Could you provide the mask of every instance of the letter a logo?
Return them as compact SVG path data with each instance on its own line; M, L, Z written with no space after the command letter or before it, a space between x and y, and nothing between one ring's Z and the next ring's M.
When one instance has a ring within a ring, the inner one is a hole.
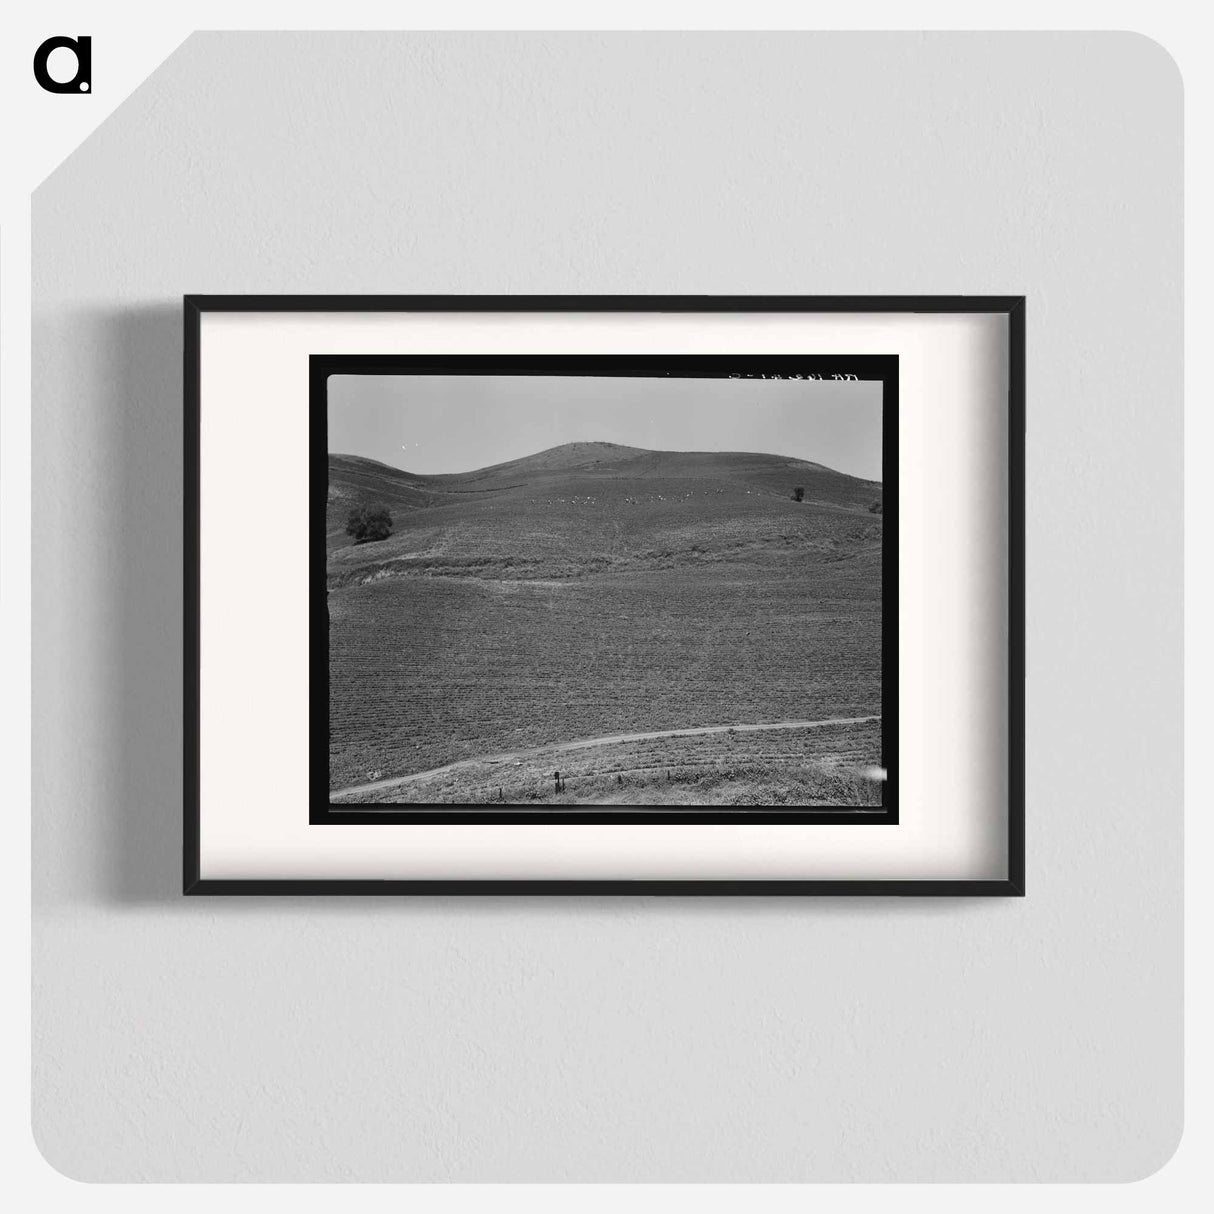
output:
M63 94L88 94L91 90L91 36L79 36L74 39L62 35L46 39L37 49L33 59L33 71L38 84L48 92ZM77 71L71 80L61 82L52 78L47 69L48 60L52 52L60 48L69 50L75 55Z

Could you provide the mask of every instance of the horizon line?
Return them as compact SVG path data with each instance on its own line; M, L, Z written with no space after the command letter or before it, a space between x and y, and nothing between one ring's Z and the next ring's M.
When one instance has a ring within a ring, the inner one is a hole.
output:
M391 470L419 477L458 476L487 471L559 450L565 447L603 447L646 454L709 455L755 455L784 460L793 460L865 483L883 485L883 479L857 475L814 460L774 452L728 448L709 449L653 448L599 440L571 440L525 454L474 468L439 472L418 472L381 458L340 451L327 451L327 458L359 459L378 464Z

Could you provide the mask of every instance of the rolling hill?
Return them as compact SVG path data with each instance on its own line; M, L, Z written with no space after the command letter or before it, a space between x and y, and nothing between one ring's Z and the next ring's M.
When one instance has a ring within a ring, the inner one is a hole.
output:
M330 455L326 535L330 639L331 787L335 790L518 749L533 751L579 739L639 731L830 718L869 719L880 712L881 562L881 486L814 463L758 452L667 452L586 441L460 474L418 475L361 457ZM717 780L713 746L675 738L647 751L647 770L695 768L720 799L727 799L809 766L852 769L879 761L879 730L858 726L771 738L748 755L734 782ZM387 506L394 532L385 540L355 544L345 532L346 518L358 506ZM656 794L609 749L579 754L579 766L600 797L603 772L633 779L641 797ZM480 772L475 786L448 775L440 787L411 789L412 799L480 799L493 780ZM534 800L530 787L510 794ZM818 776L798 787L825 786Z
M837 554L880 543L881 519L868 511L881 497L881 484L854 478L814 463L765 454L648 451L602 443L573 443L500 465L461 474L421 476L359 457L330 456L327 531L331 587L389 574L429 573L561 577L608 569L697 564L741 554L755 560L764 548L780 554L789 546ZM387 540L356 546L344 530L351 509L378 504L387 506L394 516L394 533ZM804 488L804 502L792 500L796 487Z

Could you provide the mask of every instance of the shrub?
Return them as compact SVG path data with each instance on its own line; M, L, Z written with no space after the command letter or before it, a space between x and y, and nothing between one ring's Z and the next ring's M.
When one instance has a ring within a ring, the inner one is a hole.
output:
M805 491L803 487L796 487L793 492L793 501L802 502L804 498L804 493Z
M870 513L879 514L883 514L883 506L881 501L876 501L870 505L869 510Z
M356 543L370 542L385 539L392 533L392 517L385 507L359 507L350 513L345 532L354 538Z

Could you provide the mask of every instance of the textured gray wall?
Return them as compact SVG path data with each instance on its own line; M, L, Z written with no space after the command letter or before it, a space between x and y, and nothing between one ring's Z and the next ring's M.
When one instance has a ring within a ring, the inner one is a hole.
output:
M35 682L34 1130L46 1158L73 1177L112 1180L1130 1180L1160 1167L1180 1137L1181 317L1181 80L1164 51L1135 35L425 36L196 35L38 190L34 198ZM183 900L177 895L180 799L180 295L184 292L1023 292L1029 294L1029 896L1023 901Z

